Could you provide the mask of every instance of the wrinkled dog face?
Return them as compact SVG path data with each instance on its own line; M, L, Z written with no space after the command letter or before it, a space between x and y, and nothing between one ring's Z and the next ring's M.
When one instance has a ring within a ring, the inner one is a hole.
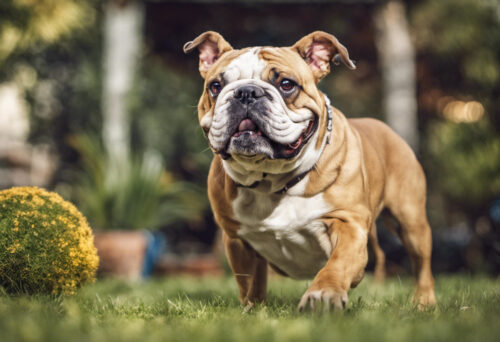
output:
M217 152L230 155L235 154L249 156L264 155L271 159L288 158L294 157L311 135L318 115L308 108L289 108L287 103L293 97L297 97L301 91L301 86L295 80L300 78L295 75L288 75L275 67L267 71L269 63L261 56L262 48L252 48L234 59L224 68L214 75L208 81L208 96L212 97L215 102L211 121L208 127L208 137L211 145Z
M317 82L329 72L329 63L336 54L350 67L354 68L346 49L332 36L323 32L315 32L305 37L291 47L278 48L270 47L258 47L235 50L216 32L205 32L193 41L186 44L184 49L187 53L197 47L200 53L200 71L205 80L205 88L198 107L200 123L207 134L211 148L225 159L233 157L258 157L273 160L288 160L296 158L315 134L323 136L325 128L325 101L316 86Z

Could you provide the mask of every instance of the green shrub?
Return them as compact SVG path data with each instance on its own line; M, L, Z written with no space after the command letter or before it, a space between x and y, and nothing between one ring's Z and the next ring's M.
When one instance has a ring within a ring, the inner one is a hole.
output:
M448 198L456 202L471 206L484 206L499 196L500 192L500 145L500 138L487 118L473 123L456 123L447 121L435 124L430 131L428 142L428 148L432 159L431 170L433 177L438 180L437 184Z
M95 274L98 264L98 258L96 249L94 245L92 232L85 218L72 204L62 199L59 195L34 187L18 187L0 191L0 285L8 293L45 293L49 294L72 293L81 285L95 280Z

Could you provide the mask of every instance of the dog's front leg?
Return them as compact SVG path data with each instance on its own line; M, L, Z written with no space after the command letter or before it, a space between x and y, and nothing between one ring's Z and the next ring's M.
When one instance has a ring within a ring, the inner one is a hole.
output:
M267 280L267 261L260 256L253 248L239 238L232 238L223 232L223 241L230 266L235 276L239 289L239 298L242 304L252 306L257 302L263 302L266 296Z
M368 258L367 247L367 239L368 229L366 226L366 220L349 220L333 218L324 221L329 228L333 250L325 266L320 270L307 290L300 300L298 307L300 311L305 310L320 310L329 311L332 307L335 309L343 309L347 303L348 297L347 293L350 288L355 286L361 281Z

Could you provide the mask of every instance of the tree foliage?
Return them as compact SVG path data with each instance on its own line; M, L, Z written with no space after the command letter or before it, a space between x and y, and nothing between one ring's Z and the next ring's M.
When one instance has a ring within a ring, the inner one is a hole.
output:
M424 154L430 157L425 164L433 193L439 193L473 218L487 211L493 200L500 197L500 149L500 111L500 5L494 1L456 0L430 1L418 2L412 9L411 15L417 49L419 54L421 114L427 114L428 119L425 123L426 147ZM455 100L468 101L478 101L484 113L481 121L457 123L443 117L447 103Z

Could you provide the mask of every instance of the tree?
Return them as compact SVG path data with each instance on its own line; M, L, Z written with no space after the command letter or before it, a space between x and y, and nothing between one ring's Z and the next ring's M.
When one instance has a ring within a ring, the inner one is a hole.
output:
M93 9L87 1L63 0L64 1L44 0L3 0L0 4L0 67L14 53L29 49L34 45L38 43L54 43L62 37L70 34L76 29L82 29L91 22L95 14Z

